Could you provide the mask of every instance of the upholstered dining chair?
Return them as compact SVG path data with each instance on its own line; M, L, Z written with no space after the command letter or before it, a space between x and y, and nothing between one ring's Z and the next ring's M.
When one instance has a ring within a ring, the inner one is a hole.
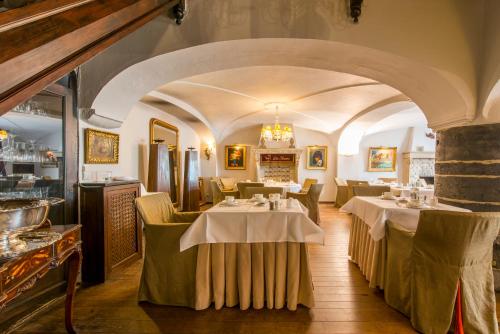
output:
M320 224L319 207L319 198L324 184L314 184L310 186L309 190L306 194L302 193L295 193L289 192L286 194L287 198L295 198L299 200L304 206L308 208L309 214L309 218L315 222L316 224Z
M239 196L239 191L235 190L228 191L224 191L221 189L217 180L212 180L210 181L212 192L213 201L213 205L214 205L220 202L225 199L225 196L233 196L236 198L240 197Z
M276 193L281 195L282 196L284 195L282 187L247 187L245 191L245 192L244 198L251 198L256 194L263 194L265 198L269 198L270 193L271 194L275 194Z
M369 186L369 185L368 181L358 180L348 180L350 179L346 180L346 181L348 188L348 196L347 201L351 199L354 196L353 191L353 186Z
M387 303L410 317L413 327L422 333L447 333L454 318L455 322L455 333L498 333L492 265L492 255L493 245L500 228L500 213L476 213L435 210L425 210L420 213L418 226L415 233L406 230L391 221L386 225L387 251L386 280L384 288L384 295Z
M398 178L390 178L384 177L380 177L377 179L385 183L390 183L397 182L398 180Z
M352 187L353 191L353 196L380 196L385 192L390 192L390 187L388 186L372 186L360 185L358 186L354 186Z
M251 197L247 197L246 192L246 188L251 187L264 187L264 183L256 182L238 182L237 184L237 188L239 192L240 198L242 198L247 199Z
M319 180L311 178L306 178L300 192L303 193L307 193L309 189L312 184L317 184Z
M145 251L143 268L140 283L138 301L146 301L156 304L195 307L195 286L197 251L197 246L183 252L179 251L179 241L181 236L189 227L194 220L199 216L200 212L176 212L167 193L158 193L136 199L137 211L144 222L145 246Z
M347 183L345 180L336 177L334 180L337 190L335 202L335 207L340 207L344 205L348 200L348 188Z

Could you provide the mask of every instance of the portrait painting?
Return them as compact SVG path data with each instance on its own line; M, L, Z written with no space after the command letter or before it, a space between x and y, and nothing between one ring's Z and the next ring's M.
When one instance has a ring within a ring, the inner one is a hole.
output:
M396 170L396 147L369 147L368 168L368 172L392 172Z
M85 164L117 164L119 159L119 136L118 134L101 131L93 129L85 129L84 138L85 136L85 143L84 147L85 151Z
M225 147L225 170L246 170L246 146L240 145L229 145Z
M327 166L327 146L308 146L307 149L307 162L306 169L326 170Z

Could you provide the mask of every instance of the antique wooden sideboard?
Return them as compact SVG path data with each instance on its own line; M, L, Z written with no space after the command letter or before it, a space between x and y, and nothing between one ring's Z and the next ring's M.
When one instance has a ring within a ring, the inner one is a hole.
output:
M82 279L84 283L92 284L104 282L110 273L118 268L142 257L142 230L137 212L136 213L135 199L140 196L140 183L136 181L120 181L116 182L90 183L80 183L81 214L83 250L83 256Z
M40 279L52 269L57 268L67 261L68 265L68 271L65 306L65 322L66 330L70 333L75 333L72 322L73 304L73 299L75 292L77 279L81 264L82 258L80 233L81 225L56 225L35 230L40 235L46 234L53 237L42 240L26 240L28 249L17 256L5 258L0 257L0 310L4 308L7 304L23 294L26 291L34 287L39 279Z

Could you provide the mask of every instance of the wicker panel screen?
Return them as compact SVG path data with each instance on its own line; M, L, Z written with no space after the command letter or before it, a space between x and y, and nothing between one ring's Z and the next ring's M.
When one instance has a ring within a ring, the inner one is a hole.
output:
M109 259L112 267L118 264L129 257L138 252L137 227L135 201L136 195L134 191L116 193L110 196L110 212L109 216L110 220L111 236L110 240L111 244L110 251L111 253Z

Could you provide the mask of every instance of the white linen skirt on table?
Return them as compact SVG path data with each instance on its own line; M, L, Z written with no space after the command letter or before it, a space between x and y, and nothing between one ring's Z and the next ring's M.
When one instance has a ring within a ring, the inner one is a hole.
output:
M199 245L196 272L196 310L208 309L213 301L217 310L225 306L232 307L239 304L240 309L245 310L252 306L256 309L266 308L271 309L280 309L286 306L290 310L296 310L298 303L310 308L314 306L313 286L308 259L307 247L305 243L283 242L271 242L267 243L220 243Z
M386 262L386 241L385 237L378 241L374 241L372 237L369 233L369 226L361 219L357 216L353 214L350 232L348 254L352 262L356 263L369 283L369 288L384 288L384 278Z

